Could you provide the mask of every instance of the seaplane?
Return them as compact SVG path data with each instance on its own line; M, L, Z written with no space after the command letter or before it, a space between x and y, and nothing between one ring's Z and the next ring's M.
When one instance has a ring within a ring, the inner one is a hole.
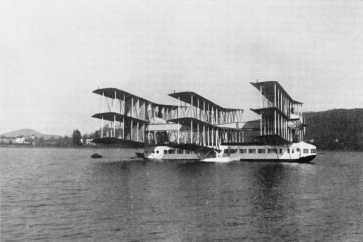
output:
M123 147L132 147L138 149L137 156L144 159L159 160L194 160L204 162L211 162L226 163L235 161L260 161L293 162L309 163L317 156L317 150L315 146L304 141L306 125L304 123L302 108L303 103L293 100L281 85L276 81L250 83L259 91L260 107L250 110L259 115L259 119L243 122L243 109L226 108L222 107L194 92L188 91L168 94L177 100L178 105L166 105L153 102L116 88L102 88L92 92L102 96L102 112L91 116L101 120L100 137L92 141L98 144L111 144Z

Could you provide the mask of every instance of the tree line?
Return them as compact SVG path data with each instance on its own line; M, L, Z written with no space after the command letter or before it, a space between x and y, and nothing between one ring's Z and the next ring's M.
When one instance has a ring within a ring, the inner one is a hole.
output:
M336 109L320 112L308 112L304 114L305 122L308 126L306 130L305 139L313 141L316 146L320 149L331 150L363 150L363 109Z
M82 136L80 131L77 129L75 129L72 134L72 136L68 136L66 135L63 137L55 138L54 136L49 139L45 140L44 137L41 136L36 144L36 145L43 146L51 146L66 147L75 146L73 147L78 147L86 145L86 139L90 136L86 134Z

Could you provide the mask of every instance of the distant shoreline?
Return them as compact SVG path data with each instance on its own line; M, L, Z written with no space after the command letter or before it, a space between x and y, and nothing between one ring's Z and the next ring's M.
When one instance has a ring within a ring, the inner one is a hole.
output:
M119 149L133 149L133 147L116 147L98 146L37 146L25 144L24 145L18 144L10 144L12 145L6 144L0 144L0 148L58 148L62 148L81 149L108 149L112 148Z
M104 148L106 147L90 146L56 146L43 146L33 145L23 144L25 145L17 144L10 144L12 145L6 144L0 144L0 147L3 148L20 148L18 147L25 148L77 148L75 149L83 148L81 149L88 148L93 148L91 149L98 148Z

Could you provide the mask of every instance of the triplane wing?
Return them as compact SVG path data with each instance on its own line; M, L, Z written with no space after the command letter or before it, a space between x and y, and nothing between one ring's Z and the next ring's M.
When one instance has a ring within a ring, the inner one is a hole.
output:
M262 107L255 109L250 109L259 115L260 115L260 135L256 138L268 144L281 144L294 142L298 136L302 141L304 134L304 130L301 124L303 123L302 110L302 103L293 99L277 81L268 81L264 82L250 83L259 90Z
M93 92L102 96L102 112L91 116L102 120L102 126L99 133L100 138L94 140L93 143L112 144L118 144L124 146L128 146L139 147L144 146L147 142L145 134L147 130L148 125L159 120L164 120L165 123L168 116L172 115L172 114L177 107L170 105L163 105L152 102L148 100L129 93L125 91L114 88L105 88L96 90ZM106 126L104 122L110 122ZM105 108L108 112L103 112Z
M114 137L105 137L103 138L97 138L92 141L92 142L100 144L111 145L120 145L124 147L137 148L142 148L146 145L145 144L144 142L140 142L129 140L125 140Z

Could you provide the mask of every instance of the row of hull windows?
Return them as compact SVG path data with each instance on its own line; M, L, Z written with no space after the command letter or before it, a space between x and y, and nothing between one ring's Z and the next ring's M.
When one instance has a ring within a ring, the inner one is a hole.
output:
M253 154L257 153L261 154L268 153L278 153L282 154L283 153L283 149L225 149L224 152L226 154L233 154L238 152L241 153L246 153ZM303 149L303 153L308 154L309 152L313 154L316 153L316 149ZM287 153L295 153L295 149L292 148L290 149L291 148L287 149ZM300 152L300 148L296 148L296 152Z
M282 154L284 150L280 149L232 149L225 149L224 152L226 154L233 154L238 152L239 150L239 153L246 153L253 154L257 153L261 154L270 153L278 153ZM155 150L149 153L154 153L159 154L159 153L168 154L192 154L195 152L188 150L174 149L171 149L167 150L161 150L161 153L159 150ZM303 149L303 153L306 154L310 153L314 154L316 153L316 149ZM295 153L295 149L287 149L287 153ZM297 147L296 152L300 152L300 151L299 147L298 149ZM147 155L150 151L144 151Z
M170 149L168 150L153 150L152 152L146 151L145 152L146 154L151 153L155 154L153 153L160 154L158 153L169 154L194 154L194 152L189 150L174 149Z

